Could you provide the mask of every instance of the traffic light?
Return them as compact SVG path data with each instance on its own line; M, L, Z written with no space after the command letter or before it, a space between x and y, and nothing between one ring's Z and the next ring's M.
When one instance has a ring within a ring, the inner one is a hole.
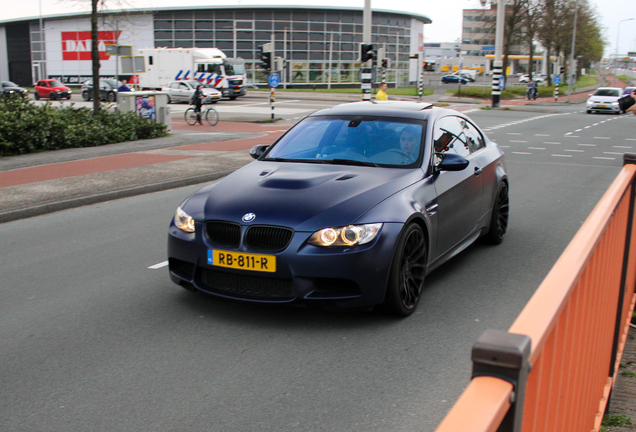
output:
M391 67L391 62L390 58L383 58L381 62L382 68L387 69Z
M260 46L260 58L261 62L259 63L259 67L270 72L272 64L272 44L268 43Z
M369 44L361 44L361 62L366 62L374 59L374 56L373 45Z
M566 67L562 66L560 68L560 74L564 74L565 72L565 68Z
M428 64L425 60L423 63L423 68L426 70Z

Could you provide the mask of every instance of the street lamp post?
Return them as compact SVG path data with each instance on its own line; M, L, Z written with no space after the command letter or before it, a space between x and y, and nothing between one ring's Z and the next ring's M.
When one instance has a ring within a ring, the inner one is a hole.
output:
M572 87L574 86L573 72L577 72L574 67L574 57L576 38L577 23L578 5L578 0L576 0L575 3L573 30L572 42L570 60L570 64L568 70L568 75L569 79L568 82L568 104L571 100Z
M634 19L633 17L631 18L620 20L617 27L617 34L616 49L614 65L614 72L615 82L614 84L616 87L617 83L617 77L616 79L617 73L617 61L618 55L619 49L618 51L619 42L620 28L620 24L625 21L635 20Z

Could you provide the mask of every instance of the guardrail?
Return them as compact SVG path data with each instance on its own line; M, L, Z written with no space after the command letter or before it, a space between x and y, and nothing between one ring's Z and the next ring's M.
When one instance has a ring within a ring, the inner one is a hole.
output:
M473 379L435 432L580 432L598 431L616 376L636 299L636 231L633 227L636 190L636 154L625 154L623 168L508 331L487 330L472 348Z

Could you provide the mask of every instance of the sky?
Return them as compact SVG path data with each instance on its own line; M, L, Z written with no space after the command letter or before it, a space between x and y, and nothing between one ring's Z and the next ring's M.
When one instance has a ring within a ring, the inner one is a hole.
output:
M425 42L453 42L461 37L462 17L462 9L481 7L480 0L371 0L371 9L411 12L427 16L434 22L425 26L424 35ZM604 36L608 43L604 55L615 55L618 35L619 54L624 54L628 51L636 51L636 1L632 0L588 0L595 8L600 18ZM311 1L285 0L107 0L112 9L122 8L116 4L121 4L128 8L167 7L232 5L236 4L244 6L295 5L302 4L326 7L333 6L364 7L364 0L317 0ZM30 0L12 1L6 0L3 5L0 21L18 18L39 16L41 7L43 16L72 13L76 10L90 10L90 0ZM629 18L635 18L631 21L621 21Z

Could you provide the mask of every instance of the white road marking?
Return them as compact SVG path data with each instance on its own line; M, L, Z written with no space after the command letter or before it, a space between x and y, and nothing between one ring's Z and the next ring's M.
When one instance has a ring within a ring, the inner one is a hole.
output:
M535 136L551 136L548 134L535 134Z
M559 157L572 157L572 155L565 155L557 154L553 154L550 156Z
M545 144L558 145L562 143L558 142L543 142L543 144Z
M613 155L622 155L625 153L621 152L603 152L604 154Z
M626 140L631 141L636 141L636 138L625 138Z
M547 148L532 147L528 147L528 149L535 150L544 150Z
M603 157L592 157L595 159L610 160L614 160L617 158Z
M525 152L511 152L514 154L526 155L530 155L533 153Z
M594 147L597 145L593 144L578 144L576 145L581 146Z
M615 148L619 148L630 149L633 147L631 146L613 146Z
M579 138L580 136L569 135L571 132L565 135L567 136L564 137L571 138Z
M612 138L610 137L594 137L594 139L606 139L608 140Z
M584 150L567 149L562 150L568 152L584 152Z
M512 140L510 140L510 142L521 143L527 143L528 141Z
M168 265L168 261L164 261L164 262L159 263L148 267L148 269L159 269L164 267Z

